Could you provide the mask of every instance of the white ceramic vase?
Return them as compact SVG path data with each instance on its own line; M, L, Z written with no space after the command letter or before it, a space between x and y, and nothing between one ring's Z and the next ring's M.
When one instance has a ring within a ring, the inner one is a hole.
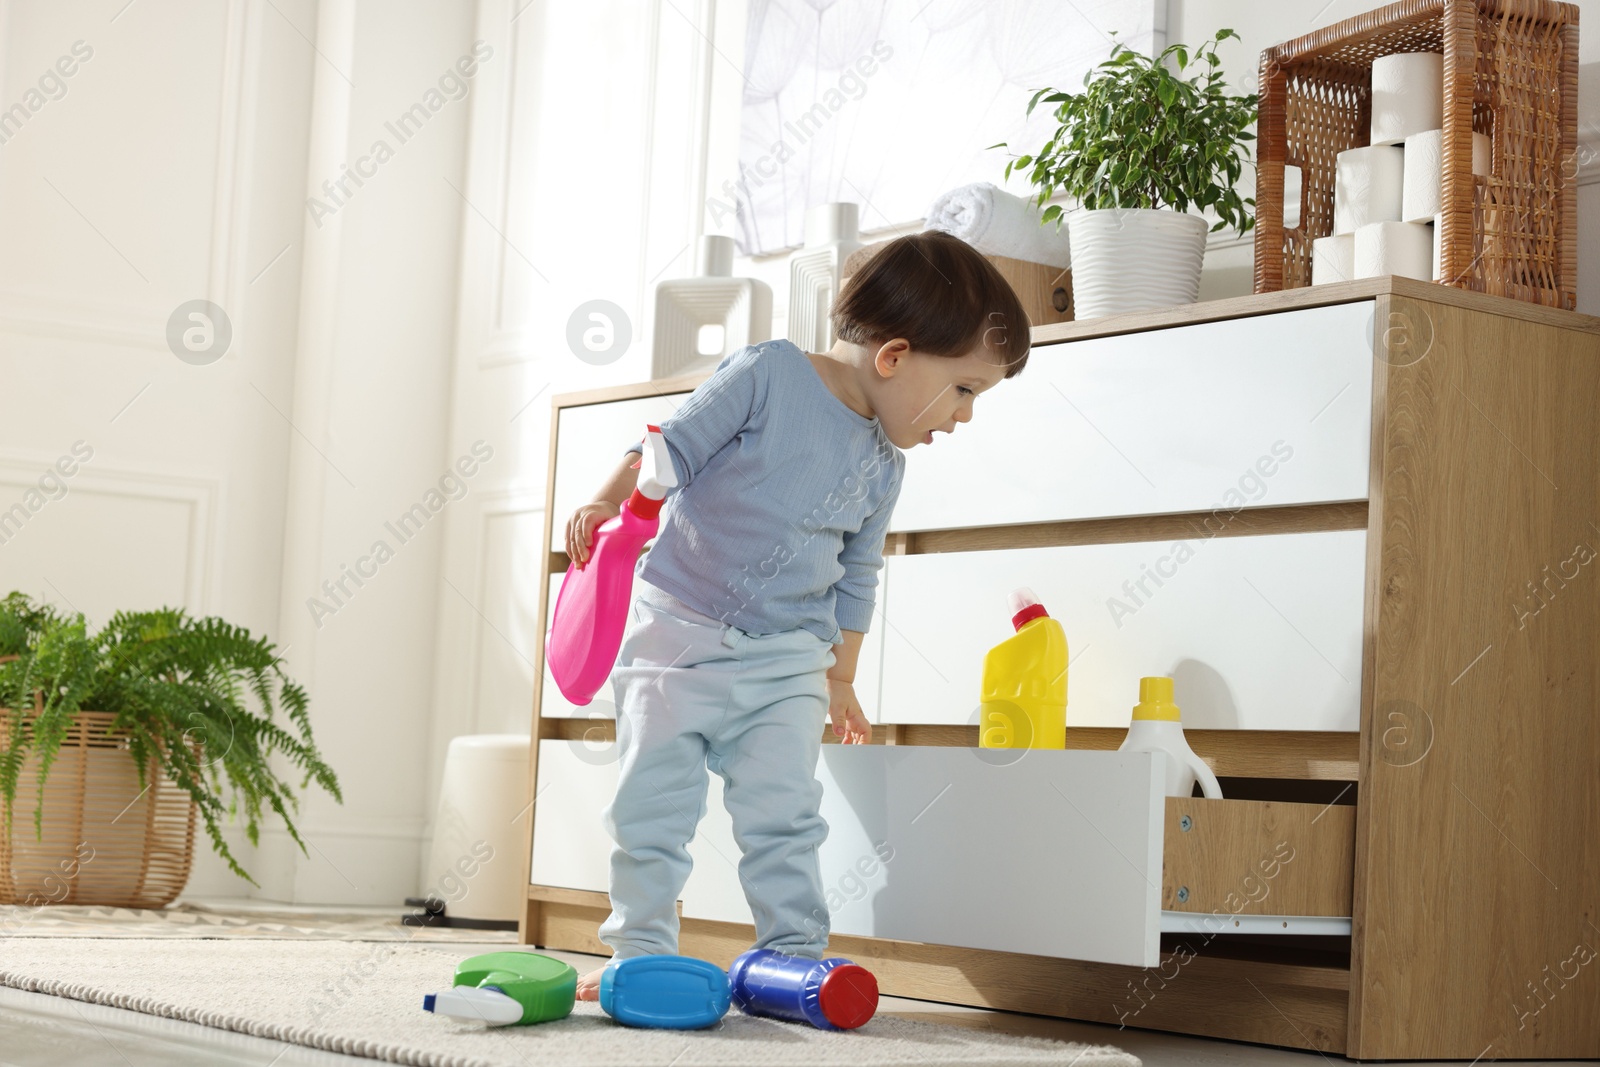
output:
M835 342L830 316L831 306L837 297L843 265L850 255L862 246L859 240L859 207L852 202L818 204L807 212L805 246L791 256L787 337L805 352L826 352Z
M1075 317L1080 320L1116 313L1163 308L1197 301L1208 226L1204 217L1170 210L1112 208L1074 211L1066 217L1072 250Z
M767 284L757 279L731 277L735 247L731 236L709 235L702 236L694 277L667 280L657 284L652 343L651 379L663 379L712 369L730 352L770 339L772 332L772 291ZM702 327L720 327L720 344L702 345Z

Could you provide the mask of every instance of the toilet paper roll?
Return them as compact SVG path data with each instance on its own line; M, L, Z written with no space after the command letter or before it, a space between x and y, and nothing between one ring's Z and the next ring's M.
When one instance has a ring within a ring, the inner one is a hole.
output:
M1410 135L1404 141L1402 222L1426 222L1442 210L1442 162L1443 130L1436 129ZM1485 134L1473 133L1471 173L1483 176L1489 173L1490 142Z
M1403 180L1404 150L1402 146L1368 146L1340 152L1336 158L1335 193L1333 234L1353 234L1360 226L1379 221L1400 221L1403 202L1404 184Z
M1301 203L1303 196L1303 171L1298 165L1286 164L1283 169L1284 178L1283 185L1283 209L1282 226L1286 229L1294 229L1300 227L1301 217Z
M1431 235L1429 224L1395 221L1381 221L1362 226L1354 234L1354 277L1361 278L1396 275L1425 280L1431 279Z
M1371 109L1370 144L1375 145L1390 145L1399 143L1412 134L1442 127L1443 77L1441 53L1422 52L1397 54L1374 59L1371 70Z
M1430 225L1432 233L1431 250L1432 280L1437 281L1441 280L1441 267L1442 259L1441 250L1442 214L1435 214Z
M1354 250L1355 234L1346 234L1316 238L1312 245L1312 285L1318 285L1332 282L1347 281L1354 278Z

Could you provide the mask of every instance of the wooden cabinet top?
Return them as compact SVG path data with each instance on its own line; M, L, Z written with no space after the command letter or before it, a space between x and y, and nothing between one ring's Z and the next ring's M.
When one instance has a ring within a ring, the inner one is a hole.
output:
M1592 334L1600 337L1600 317L1562 310L1398 276L1380 277L1214 300L1166 308L1035 327L1031 335L1034 348L1228 319L1237 319L1394 295ZM709 371L691 375L597 388L556 395L551 403L558 408L690 391L709 376Z

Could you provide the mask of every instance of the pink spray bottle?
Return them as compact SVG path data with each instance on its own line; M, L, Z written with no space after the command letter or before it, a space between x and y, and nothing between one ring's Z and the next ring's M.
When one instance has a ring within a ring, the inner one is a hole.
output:
M671 459L659 427L648 424L636 489L621 507L620 514L600 525L594 532L589 558L582 568L570 563L558 594L551 627L546 639L547 663L562 694L575 705L587 705L606 680L616 660L628 616L634 572L642 546L659 531L659 513L668 490L678 485Z

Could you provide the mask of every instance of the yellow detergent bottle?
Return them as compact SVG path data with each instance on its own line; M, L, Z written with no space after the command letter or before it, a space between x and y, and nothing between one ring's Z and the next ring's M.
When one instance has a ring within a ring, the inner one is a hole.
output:
M1050 617L1029 588L1019 588L1009 595L1015 634L988 651L984 660L979 727L980 748L1031 748L1064 749L1067 694L1068 645L1061 623Z

